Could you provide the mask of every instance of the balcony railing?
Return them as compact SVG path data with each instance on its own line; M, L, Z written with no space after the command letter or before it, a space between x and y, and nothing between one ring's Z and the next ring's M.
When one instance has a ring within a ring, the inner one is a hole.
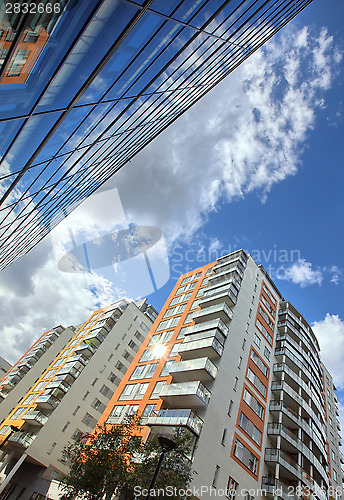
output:
M209 302L207 303L218 302L228 302L228 305L233 306L237 303L237 295L233 291L233 286L231 283L230 285L220 286L216 288L213 288L209 290L205 289L202 299L202 303Z
M42 394L37 398L35 402L37 405L45 408L52 409L56 408L60 402L60 400L54 396L49 394Z
M21 432L16 432L9 436L8 442L18 445L19 445L25 449L29 447L33 441L35 437L35 436Z
M224 347L214 336L207 338L198 340L186 341L182 342L178 352L181 355L182 359L189 359L197 357L210 357L208 358L220 357L222 356Z
M211 394L209 390L201 383L197 381L191 382L166 384L162 389L160 393L160 397L165 400L170 401L172 404L174 399L177 404L187 404L193 407L196 406L208 405L210 400Z
M48 416L43 413L39 411L29 411L24 414L22 418L23 418L23 420L27 421L32 425L38 425L42 426L47 422L48 418Z
M223 321L218 318L213 320L204 322L189 326L184 332L184 336L195 334L203 331L214 330L216 329L219 330L226 338L229 332L229 327L225 325Z
M203 308L202 307L202 301L200 305L202 309L196 312L195 313L193 319L196 324L202 321L214 318L220 318L222 321L227 322L232 319L233 315L233 310L224 303L215 304L215 305Z
M192 431L199 437L203 424L203 420L199 417L190 409L167 409L165 410L161 410L155 411L152 415L148 417L147 421L147 425L176 426L184 426L188 428Z
M280 411L287 415L291 420L302 428L315 443L319 449L322 453L325 460L327 455L324 442L326 441L326 436L322 427L322 440L318 433L321 434L320 431L316 431L310 427L310 425L303 419L291 408L284 402L280 401L272 400L270 403L270 412Z
M173 380L181 380L185 378L187 380L192 380L215 379L217 372L217 367L207 358L197 358L195 359L177 362L173 364L170 370L170 374L173 376Z

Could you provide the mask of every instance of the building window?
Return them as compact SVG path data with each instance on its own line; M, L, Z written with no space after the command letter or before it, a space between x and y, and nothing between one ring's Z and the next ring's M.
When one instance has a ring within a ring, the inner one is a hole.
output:
M224 447L225 446L225 442L227 431L229 429L225 428L224 428L222 436L221 443Z
M245 349L246 341L245 337L243 340L242 347L243 351Z
M239 484L230 476L229 475L228 482L226 491L226 495L229 500L235 500L235 499Z
M255 296L252 296L252 298L251 303L254 304Z
M217 465L216 466L213 478L212 485L214 487L216 487L216 485L219 469L220 471L220 467L221 466Z
M112 357L113 359L113 354L112 354L108 357L108 361L111 361Z
M260 358L257 353L253 350L252 349L250 358L263 374L267 379L268 377L269 370L268 368L265 364Z
M270 334L269 334L267 330L262 324L259 319L257 319L256 324L256 326L258 329L270 344L272 344L272 338Z
M141 342L143 342L144 338L144 336L138 331L136 331L134 335L134 337L138 339Z
M258 458L247 448L237 439L236 438L234 449L234 456L248 468L252 473L256 475L257 474L258 464Z
M258 336L256 332L254 335L254 342L260 349L261 340L259 336Z
M235 377L233 388L233 389L235 392L237 387L238 381L238 377Z
M239 427L247 434L248 434L256 444L260 445L261 437L261 432L250 420L243 412L241 412L239 420Z
M80 406L77 406L74 411L73 414L73 416L75 416L79 410L80 408Z
M91 406L95 409L101 413L103 413L106 407L99 399L98 400L96 397Z
M158 399L159 396L162 389L166 383L166 381L160 381L156 383L152 392L151 397L153 399Z
M269 360L270 360L271 353L268 348L265 347L264 351L264 355L268 361Z
M70 423L68 420L63 427L61 431L61 432L65 432L68 427L70 424Z
M97 421L93 416L88 413L86 413L82 419L82 422L88 426L92 428L96 427Z
M333 469L333 475L334 481L338 482L338 478L336 470Z
M131 357L130 353L126 350L124 350L123 355L122 355L124 359L129 360L130 356Z
M247 378L260 393L261 394L265 397L266 395L267 389L266 387L259 378L255 375L253 371L249 368L247 374Z
M146 323L142 322L141 321L140 327L144 332L148 333L150 329L147 325Z
M251 494L247 491L243 491L243 496L244 500L254 500L254 496L250 495Z
M116 351L119 347L121 345L119 344L121 343L118 343L115 348Z
M120 379L112 372L111 371L108 377L108 380L113 383L113 384L118 385Z
M238 367L240 370L242 362L242 357L240 356L239 358Z
M149 383L137 383L135 384L129 384L125 386L119 398L119 400L130 399L142 399L149 385Z
M98 378L95 378L91 385L94 386L95 386L96 382L97 384Z
M152 415L155 408L155 407L154 403L153 405L146 405L142 414L142 417L148 417Z
M113 396L114 392L105 385L105 384L101 387L100 392L100 393L109 399Z
M228 410L227 414L228 412L228 416L231 416L231 413L233 404L233 400L231 400L229 404Z
M124 364L122 362L118 361L117 361L115 365L115 369L116 367L119 371L123 371L123 369L125 370Z
M129 347L134 350L137 350L138 348L137 344L132 340L130 340L128 344Z
M138 365L134 370L130 378L130 380L141 379L147 379L152 377L156 370L158 365L158 363L154 362L156 363L151 363L144 365Z
M48 454L50 455L53 451L56 446L57 443L56 442L52 443L52 444L50 448L47 452L47 454Z
M246 325L246 332L248 332L250 324L248 322Z
M89 391L86 391L86 392L83 397L83 398L81 399L86 400L87 396L89 395Z
M264 408L252 394L246 389L245 388L243 399L248 406L255 412L260 419L263 419L264 412Z
M252 308L249 309L249 314L248 314L251 319L252 313Z

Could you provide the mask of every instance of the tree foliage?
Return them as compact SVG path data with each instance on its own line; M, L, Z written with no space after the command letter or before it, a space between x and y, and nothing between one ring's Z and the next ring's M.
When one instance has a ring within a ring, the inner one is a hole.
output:
M110 499L115 491L123 498L132 500L136 494L148 489L152 477L161 453L161 449L157 439L157 435L151 433L150 438L144 444L140 435L142 428L139 423L139 417L135 416L123 424L112 426L100 425L92 435L86 434L77 437L64 449L63 454L64 460L70 465L70 473L62 479L63 500L68 500L77 497L84 500ZM177 449L165 454L164 461L156 482L154 498L167 498L164 494L157 495L159 489L169 487L171 493L168 497L174 500L182 498L179 494L179 490L185 490L191 479L190 462L186 457L190 454L193 444L193 440L184 428L176 428L174 434L170 437L177 443Z

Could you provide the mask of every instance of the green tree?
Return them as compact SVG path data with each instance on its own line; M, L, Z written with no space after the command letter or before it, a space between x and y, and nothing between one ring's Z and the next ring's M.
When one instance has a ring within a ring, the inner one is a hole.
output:
M76 497L86 500L110 499L115 491L124 499L133 500L135 495L143 500L145 492L148 488L160 455L161 449L156 435L152 434L145 444L139 434L142 430L139 421L139 417L135 416L123 424L114 426L97 426L97 432L76 437L63 451L63 457L70 468L69 474L62 479L63 500L67 500ZM177 443L177 449L165 454L164 462L157 479L155 489L156 494L159 489L169 487L169 499L178 500L183 497L179 495L180 490L185 490L191 479L190 462L186 456L190 456L194 441L189 432L182 428L176 428L174 434L170 437ZM152 498L167 498L162 494L157 494Z

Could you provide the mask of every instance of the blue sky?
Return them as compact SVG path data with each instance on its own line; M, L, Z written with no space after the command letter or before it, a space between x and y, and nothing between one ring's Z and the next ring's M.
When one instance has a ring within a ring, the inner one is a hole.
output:
M338 386L344 388L344 304L342 299L344 282L343 227L343 156L344 118L343 89L344 61L340 54L344 51L344 3L333 0L315 0L287 27L174 124L113 178L105 188L117 188L128 221L138 225L150 225L162 229L169 253L171 279L148 299L157 309L164 303L180 273L206 263L203 257L240 248L252 253L266 268L284 279L273 277L282 294L296 306L314 328L322 343L324 360L329 364ZM117 281L102 273L88 275L64 273L58 270L49 236L30 253L4 271L0 277L1 312L3 320L3 356L12 361L45 330L60 323L65 325L82 321L95 306L113 301L122 293L130 294L124 285L137 281L137 274L131 275L126 267L125 277ZM100 221L109 206L99 204Z

